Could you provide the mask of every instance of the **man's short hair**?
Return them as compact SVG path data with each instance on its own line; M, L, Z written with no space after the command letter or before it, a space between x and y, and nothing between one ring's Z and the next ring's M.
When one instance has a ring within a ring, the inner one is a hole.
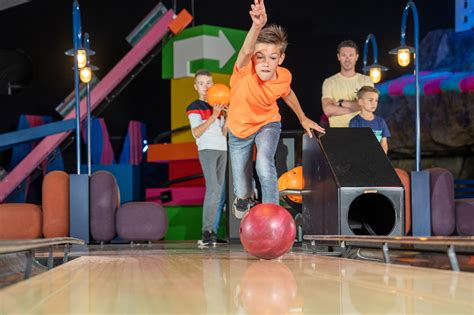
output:
M380 94L379 90L371 86L362 86L357 92L357 99L361 99L366 93L371 92L378 94L376 95L380 95Z
M354 48L357 54L359 54L358 46L357 45L354 41L350 40L343 40L337 47L337 52L339 55L341 48L345 47Z
M281 53L284 53L287 47L288 43L287 38L287 34L285 30L282 26L272 24L263 28L260 32L255 43L273 44L281 47Z
M202 69L196 72L194 76L194 80L196 80L197 77L202 76L206 76L211 77L212 75L208 70Z

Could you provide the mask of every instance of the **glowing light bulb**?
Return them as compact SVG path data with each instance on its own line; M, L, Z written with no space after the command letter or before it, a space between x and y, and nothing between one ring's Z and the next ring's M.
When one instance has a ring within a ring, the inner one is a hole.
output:
M370 69L370 71L369 75L374 84L380 82L381 78L381 69L378 67L374 67Z
M398 62L400 66L405 67L409 65L410 63L410 50L407 48L403 48L398 50Z
M81 69L85 67L87 63L87 55L86 50L82 49L78 49L80 50L77 50L77 58L78 68Z
M92 76L92 72L90 67L85 67L80 70L80 76L81 82L85 83L89 83L91 80Z

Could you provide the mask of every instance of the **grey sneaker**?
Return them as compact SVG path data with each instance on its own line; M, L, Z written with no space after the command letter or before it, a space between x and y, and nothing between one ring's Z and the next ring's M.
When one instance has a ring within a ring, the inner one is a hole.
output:
M250 198L245 199L241 199L236 197L233 203L233 212L234 216L238 219L242 219L243 217L249 209L255 205L255 201Z

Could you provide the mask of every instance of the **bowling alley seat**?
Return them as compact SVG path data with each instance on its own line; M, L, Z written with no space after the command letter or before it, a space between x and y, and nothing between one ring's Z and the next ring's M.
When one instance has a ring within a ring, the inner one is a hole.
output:
M58 237L66 237L69 233L69 175L62 171L51 171L44 177L42 185L42 205L37 205L25 203L10 203L0 204L0 239L34 239L43 237L47 238Z
M454 190L454 182L452 174L447 169L441 168L431 168L426 170L430 173L430 187L431 219L431 225L432 235L437 236L447 236L451 235L455 232L456 224Z
M474 198L466 199L455 199L454 194L454 182L452 174L446 169L442 168L431 168L426 170L430 173L430 192L431 214L431 225L432 235L437 236L449 236L454 234L461 236L474 236ZM410 205L411 201L410 192L410 180L409 175L406 171L396 168L396 171L405 188L406 218L406 233L410 230L411 212Z
M459 199L455 200L456 227L456 231L458 235L463 236L474 236L474 198L469 198L467 199Z
M427 170L430 174L431 203L432 235L445 236L456 234L462 236L474 236L474 198L455 200L454 193L454 182L452 174L446 169L442 168L432 168Z
M104 171L97 171L91 175L90 182L90 213L91 235L94 240L102 242L106 242L110 241L117 235L124 240L133 241L153 241L162 239L167 231L168 223L165 211L163 207L157 204L149 202L132 202L120 205L119 189L115 178L110 172Z
M432 168L427 170L430 174L430 191L431 213L431 221L432 235L437 236L447 236L455 234L461 236L474 236L474 199L455 199L454 194L454 183L452 174L447 169L441 168ZM410 192L410 180L409 175L406 171L396 168L396 171L405 188L406 220L406 232L410 231L411 217L411 212L410 205L411 201Z

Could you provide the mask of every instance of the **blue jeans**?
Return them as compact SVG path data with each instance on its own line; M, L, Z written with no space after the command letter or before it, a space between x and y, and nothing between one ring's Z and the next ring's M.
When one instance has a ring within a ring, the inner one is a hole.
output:
M232 170L234 193L238 198L243 199L251 197L253 193L252 175L253 175L252 161L253 153L253 144L255 143L257 148L256 169L262 190L262 203L270 203L279 204L279 197L277 175L275 164L275 155L281 132L281 122L273 122L264 126L254 134L246 138L238 138L229 131L229 147Z

